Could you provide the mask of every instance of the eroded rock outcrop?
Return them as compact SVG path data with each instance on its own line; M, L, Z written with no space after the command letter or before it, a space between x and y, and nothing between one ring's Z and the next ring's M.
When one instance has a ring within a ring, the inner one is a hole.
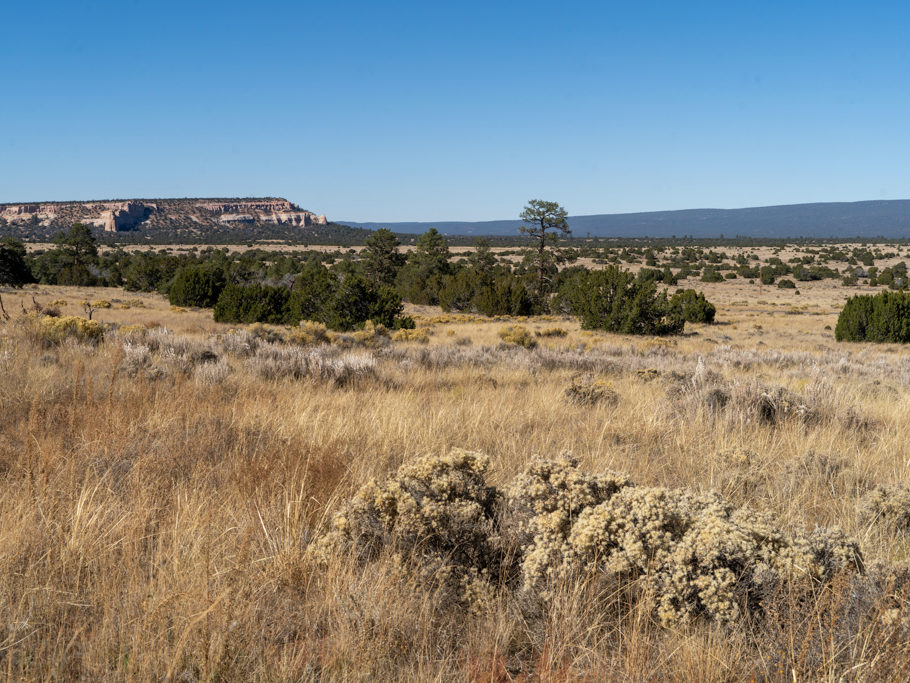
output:
M207 226L256 225L286 225L298 227L327 225L326 217L306 210L286 199L269 197L265 198L123 200L113 201L26 203L16 204L0 204L0 222L15 226L31 225L66 228L77 222L95 226L109 232L141 229L146 226L165 227L172 226L181 227L191 224L203 228Z

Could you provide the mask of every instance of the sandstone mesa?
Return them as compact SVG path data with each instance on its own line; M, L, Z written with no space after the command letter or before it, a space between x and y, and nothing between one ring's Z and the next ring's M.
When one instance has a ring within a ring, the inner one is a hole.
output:
M141 229L146 224L176 220L189 220L198 225L228 225L241 223L286 225L303 227L328 224L326 217L303 209L299 206L283 198L214 199L176 199L134 200L0 204L0 219L10 224L33 223L43 226L66 226L77 222L101 228L108 233Z

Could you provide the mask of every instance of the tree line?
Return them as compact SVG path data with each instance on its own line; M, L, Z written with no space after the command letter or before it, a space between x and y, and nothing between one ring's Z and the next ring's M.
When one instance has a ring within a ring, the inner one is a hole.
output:
M456 259L446 239L434 228L421 235L411 251L403 253L398 237L385 228L368 235L363 251L334 254L313 251L276 253L253 249L234 253L214 248L177 254L162 250L131 253L119 248L101 253L89 227L79 224L55 236L53 249L29 255L22 244L10 239L0 240L0 284L18 286L31 282L62 285L122 287L130 291L161 292L175 305L213 308L214 319L222 322L296 324L303 320L316 320L335 330L349 330L369 320L390 327L411 327L414 322L402 314L404 302L439 306L446 311L468 312L490 316L520 316L549 313L578 315L586 328L645 334L673 334L682 330L685 321L712 322L715 308L692 289L670 295L660 284L676 284L672 272L643 268L636 276L613 265L597 271L570 264L577 257L559 244L558 238L569 234L565 210L555 202L531 200L521 215L531 245L515 263L498 259L487 240L477 239L473 252Z

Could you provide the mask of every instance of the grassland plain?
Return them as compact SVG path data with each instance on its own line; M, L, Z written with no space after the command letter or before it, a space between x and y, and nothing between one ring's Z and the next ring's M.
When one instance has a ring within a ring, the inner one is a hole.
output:
M910 353L896 345L835 344L832 329L849 289L829 281L800 283L800 293L735 281L692 284L718 306L716 326L687 326L685 335L665 340L584 332L572 318L488 319L411 307L427 341L396 342L380 334L342 335L329 344L302 348L281 342L277 329L239 330L212 322L210 311L172 309L163 297L114 290L35 286L0 293L10 318L0 329L0 627L0 668L9 679L338 680L906 680L910 674L910 608L905 587L910 544L906 490L910 460ZM485 484L505 491L541 457L556 459L569 452L585 474L621 473L637 485L719 494L733 506L746 506L788 533L838 525L862 549L865 575L839 574L823 585L793 579L762 596L762 615L745 612L731 622L705 618L663 624L647 586L647 574L619 582L562 578L541 597L500 577L484 600L466 604L410 566L399 545L379 545L365 561L354 550L315 562L309 550L369 481L386 482L403 465L447 456L456 447L488 456ZM107 328L103 344L49 343L29 326L25 312L37 305L57 307L64 315L83 315L83 300L111 302L93 313ZM534 348L505 343L499 332L514 324L528 328Z

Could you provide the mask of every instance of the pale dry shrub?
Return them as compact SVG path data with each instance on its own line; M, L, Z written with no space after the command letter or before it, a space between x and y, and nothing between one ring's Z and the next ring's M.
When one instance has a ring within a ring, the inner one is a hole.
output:
M725 623L759 611L758 597L781 582L801 575L824 581L840 571L857 571L863 567L859 547L836 530L826 530L807 535L789 535L776 528L768 518L746 508L735 509L718 495L697 495L684 491L642 487L625 487L602 504L583 510L561 551L561 562L546 577L539 572L525 579L532 585L542 585L540 580L581 574L588 577L602 577L626 582L644 579L643 588L655 603L658 617L665 624L689 621L698 616Z
M487 457L455 449L448 456L421 458L400 468L395 477L366 485L335 517L330 531L310 547L312 555L325 561L332 557L353 555L360 562L371 561L391 551L396 562L426 578L441 582L474 607L492 595L491 576L506 576L506 548L513 549L525 590L532 598L552 599L563 586L582 580L637 587L664 625L683 623L699 618L726 624L761 614L760 598L786 582L805 578L823 584L839 573L863 571L862 557L856 544L837 529L786 533L769 518L748 508L737 508L717 494L698 495L688 491L634 486L624 475L609 473L594 477L579 470L576 461L567 456L557 460L535 459L502 496L486 484ZM495 502L502 497L506 506L498 516Z
M869 521L880 523L895 531L910 532L910 488L905 483L891 486L879 486L867 493L862 502L860 510L863 517Z
M201 383L207 385L214 385L222 383L231 373L231 366L225 359L218 359L217 361L203 364L195 368L193 374L194 378Z
M524 472L517 477L507 491L506 498L519 543L523 546L522 571L526 587L543 588L558 564L561 552L576 520L585 509L598 505L623 488L632 485L626 476L610 472L595 477L582 471L577 467L577 460L567 454L556 460L535 458Z
M248 365L254 373L266 380L287 379L311 379L330 383L339 387L349 385L359 380L375 378L378 374L376 360L373 355L361 353L344 353L326 346L315 347L311 349L273 344L262 344L249 360Z
M817 422L820 416L814 403L782 387L769 387L756 382L737 383L733 384L730 394L730 400L726 407L730 417L738 421L774 425L787 420L793 420L805 424Z
M123 357L120 368L124 372L129 376L134 376L150 367L152 359L151 346L128 338L121 345L123 352Z
M333 517L331 530L309 547L312 558L322 561L341 556L351 557L362 564L374 560L384 552L391 552L396 563L408 568L431 582L433 588L448 587L453 597L468 605L476 605L490 596L502 560L495 525L497 493L485 480L489 459L478 453L455 449L445 456L419 458L399 468L395 475L382 482L370 481Z
M769 483L769 473L766 466L755 452L746 448L738 447L720 451L715 459L719 469L715 484L724 494L737 500L747 499L755 495Z
M612 383L597 379L590 375L575 376L564 392L567 401L580 406L591 406L603 403L610 406L616 406L619 401L619 395L613 388Z
M498 334L505 344L514 345L529 349L531 349L537 346L537 341L534 336L527 328L520 325L510 325L499 330Z
M243 329L239 330L232 330L216 338L217 343L220 347L223 353L236 357L246 358L254 354L260 343L260 338L248 330Z

